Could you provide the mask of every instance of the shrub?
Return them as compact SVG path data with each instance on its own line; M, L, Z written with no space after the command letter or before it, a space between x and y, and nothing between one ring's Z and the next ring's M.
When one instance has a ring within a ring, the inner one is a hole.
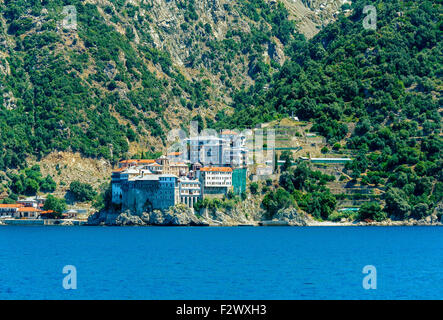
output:
M382 210L379 204L375 202L369 202L371 203L366 203L361 206L358 215L359 220L366 220L366 219L378 221L382 221L386 219L387 217L386 213L382 211Z
M72 194L74 197L76 201L82 202L89 201L93 200L97 193L95 190L93 190L92 186L86 183L82 183L78 181L74 181L70 184L70 188L69 190Z
M54 211L54 213L52 217L57 218L61 217L62 212L67 209L66 208L66 203L64 199L60 199L55 197L51 195L48 195L43 208L45 210L50 210Z
M254 182L253 181L250 185L250 190L251 194L255 195L256 194L257 194L259 187L258 183Z

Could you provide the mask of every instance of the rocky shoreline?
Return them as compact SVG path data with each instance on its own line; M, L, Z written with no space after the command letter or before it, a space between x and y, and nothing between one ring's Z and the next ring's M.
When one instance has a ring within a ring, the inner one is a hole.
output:
M260 214L256 211L257 215L252 216L233 210L228 214L222 211L204 212L203 215L196 215L193 209L189 208L185 205L179 204L165 211L155 210L151 212L145 212L141 215L134 215L129 210L121 213L102 211L96 213L90 216L86 225L93 226L303 226L307 227L330 226L443 226L443 216L440 222L435 214L420 220L411 219L399 221L388 219L380 222L372 221L353 221L343 220L339 222L323 221L316 221L311 217L303 213L298 212L295 208L290 208L279 210L272 220L256 219Z

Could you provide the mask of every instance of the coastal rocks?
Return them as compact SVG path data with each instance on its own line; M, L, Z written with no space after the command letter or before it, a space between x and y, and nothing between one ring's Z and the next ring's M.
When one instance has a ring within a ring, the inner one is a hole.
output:
M204 218L207 219L208 223L215 226L219 225L226 226L249 225L257 225L264 215L266 211L260 206L261 200L257 197L251 197L244 200L239 201L232 206L228 207L223 207L208 209L210 208L203 209L201 213Z
M438 217L435 213L432 214L424 218L417 221L419 225L438 225L440 223Z
M412 218L404 220L395 220L387 219L379 222L375 221L354 221L352 225L361 226L435 226L442 225L438 218L436 214L431 215L426 217L418 220Z
M104 224L105 221L107 216L107 212L105 211L98 211L89 216L86 224L92 226L96 226L102 224Z
M246 219L241 219L222 210L215 210L209 217L211 222L213 225L232 226L238 225L240 223L246 223Z
M193 210L185 205L179 204L170 208L166 211L154 210L151 212L144 212L140 215L135 214L129 210L120 213L101 211L95 213L88 218L87 225L98 226L96 225L117 226L145 226L149 225L162 226L206 226L208 223L200 219L195 215Z
M146 225L145 223L139 216L131 215L129 211L120 214L115 220L115 225L120 226L141 226Z
M178 204L168 209L167 211L163 212L159 210L155 210L150 213L144 213L142 219L145 223L152 225L180 226L187 226L208 225L204 221L200 220L194 213L193 209L190 208L183 204Z
M298 213L296 209L292 207L288 208L282 209L280 209L274 216L273 220L284 221L288 223L288 225L297 226L307 226L310 221L310 219L303 214L302 213Z

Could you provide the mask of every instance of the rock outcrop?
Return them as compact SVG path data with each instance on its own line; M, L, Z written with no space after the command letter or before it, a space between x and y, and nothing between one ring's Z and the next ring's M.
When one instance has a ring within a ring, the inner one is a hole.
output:
M97 212L89 217L87 225L98 225L121 226L144 226L148 225L163 226L204 226L209 224L204 220L200 219L194 214L194 210L182 204L177 205L172 207L165 211L158 210L154 210L151 212L144 212L140 215L134 213L129 210L121 213L117 213L110 211L103 211Z
M164 212L159 210L155 210L150 213L144 213L142 218L144 222L150 225L155 225L178 226L203 226L208 224L205 221L201 220L194 214L194 210L190 208L183 204L179 204L170 208Z
M288 225L297 226L307 226L311 221L312 223L312 218L310 218L304 214L300 212L298 212L296 208L290 207L291 208L280 209L275 215L273 219L274 220L283 221L288 222Z
M128 211L121 213L115 220L115 225L118 226L143 226L147 224L138 216L134 215L133 215Z

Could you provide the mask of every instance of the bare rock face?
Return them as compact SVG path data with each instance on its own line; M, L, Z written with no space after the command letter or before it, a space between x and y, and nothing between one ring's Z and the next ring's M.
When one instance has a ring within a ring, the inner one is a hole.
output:
M117 217L115 221L115 225L120 226L142 226L146 225L144 221L138 216L130 214L130 213L131 212L127 211L123 213L122 213Z
M309 221L309 220L304 214L300 213L297 212L297 209L296 209L292 207L289 208L281 209L275 214L274 219L276 220L285 221L289 223L289 225L298 226L307 226Z
M87 224L88 225L92 226L96 226L101 224L104 223L106 217L106 213L103 211L97 211L88 217Z
M198 218L194 213L193 209L190 208L183 204L179 204L169 208L165 213L159 210L155 210L150 213L144 213L142 218L147 224L152 225L180 226L189 226L206 225L206 223Z
M88 218L87 225L97 226L98 225L121 226L144 226L148 225L165 226L203 226L208 225L205 221L201 220L195 215L193 210L185 205L179 204L170 208L166 211L154 210L151 212L144 212L141 214L137 214L128 210L121 213L117 213L110 211L100 211L95 213Z
M270 58L276 62L282 66L285 60L285 56L282 47L277 45L277 44L271 42L271 43L268 44L268 54Z
M441 203L438 203L433 212L433 216L434 215L437 217L441 217L440 222L442 225L443 223L443 202L439 202Z

